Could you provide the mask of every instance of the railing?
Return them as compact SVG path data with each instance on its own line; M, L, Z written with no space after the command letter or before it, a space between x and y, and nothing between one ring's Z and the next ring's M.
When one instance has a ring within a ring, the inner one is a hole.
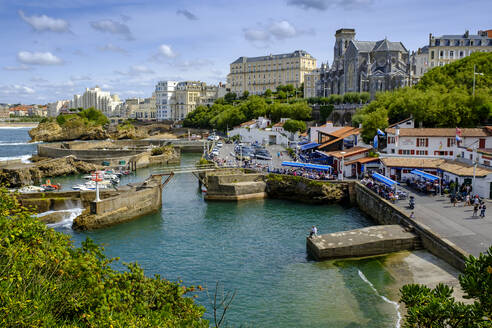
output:
M180 166L175 166L167 167L152 171L150 175L172 174L171 173L177 174L182 173L196 173L216 170L233 168L237 168L239 166L234 165L220 166L220 167L213 164L201 164L203 165Z

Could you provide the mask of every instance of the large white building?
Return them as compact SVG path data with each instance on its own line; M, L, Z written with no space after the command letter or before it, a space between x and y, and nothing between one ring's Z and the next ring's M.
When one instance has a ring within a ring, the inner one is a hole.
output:
M156 104L156 116L158 121L167 120L172 120L171 105L171 99L173 96L178 82L174 81L159 81L156 86L155 90Z
M109 91L103 91L97 86L94 88L86 88L85 92L81 95L74 95L74 98L70 105L71 108L81 108L86 109L92 107L101 111L108 117L113 116L119 116L123 105L123 102L119 99L118 95L111 95Z
M69 108L71 102L68 100L61 100L51 103L49 103L48 106L47 113L48 117L55 117L59 114L61 109L68 109L68 106Z
M156 116L159 121L165 120L180 121L186 118L186 115L200 105L211 106L217 98L222 97L226 94L226 88L221 84L218 86L210 86L203 82L197 81L184 81L180 82L172 81L159 81L156 86L155 90L156 104Z

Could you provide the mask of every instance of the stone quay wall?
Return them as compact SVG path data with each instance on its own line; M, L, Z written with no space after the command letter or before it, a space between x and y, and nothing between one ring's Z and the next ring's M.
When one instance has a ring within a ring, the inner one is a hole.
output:
M234 201L248 199L259 199L266 198L266 184L263 180L263 174L259 173L246 173L242 170L227 170L217 174L212 173L203 175L207 190L205 197L206 200L211 200Z
M358 182L350 182L354 184L356 205L367 215L373 219L377 224L384 225L398 224L408 229L420 237L423 245L429 252L444 260L451 265L456 268L463 270L465 265L466 258L469 254L447 239L432 231L429 227L410 218L408 215L388 201L384 199L365 186Z
M148 214L158 211L162 205L162 189L161 176L148 179L141 185L132 190L125 191L116 196L107 198L100 201L90 203L90 211L86 211L79 216L74 220L73 227L76 230L89 230L102 228L130 221L142 216Z

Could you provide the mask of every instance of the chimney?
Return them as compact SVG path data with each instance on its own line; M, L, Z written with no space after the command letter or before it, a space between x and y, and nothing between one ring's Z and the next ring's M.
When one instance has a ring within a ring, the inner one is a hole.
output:
M464 36L466 38L470 37L469 36L469 30L466 30Z

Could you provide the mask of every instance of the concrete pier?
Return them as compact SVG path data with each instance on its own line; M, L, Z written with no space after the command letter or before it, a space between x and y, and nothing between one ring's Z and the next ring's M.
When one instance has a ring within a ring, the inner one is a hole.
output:
M422 248L420 238L416 235L406 230L401 225L381 225L352 230L326 234L307 239L307 249L310 255L317 260L352 257L362 257L383 254L405 250L413 250Z

